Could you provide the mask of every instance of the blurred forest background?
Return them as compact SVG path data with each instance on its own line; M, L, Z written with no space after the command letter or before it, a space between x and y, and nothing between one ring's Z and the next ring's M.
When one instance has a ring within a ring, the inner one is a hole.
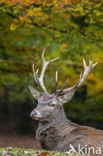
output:
M83 69L82 59L84 57L88 65L89 58L94 62L98 61L98 64L92 71L89 75L84 84L80 89L78 89L74 97L70 102L65 104L64 107L66 113L69 119L78 123L86 125L91 125L97 128L103 129L103 1L101 0L54 0L1 0L0 3L0 124L0 128L4 127L3 131L6 129L4 125L8 125L7 131L9 131L9 126L11 122L16 124L14 130L12 131L26 133L33 133L33 126L38 123L35 122L32 126L32 122L29 115L33 108L36 107L37 103L33 98L30 93L28 89L28 85L31 85L39 89L34 82L31 65L35 62L35 68L41 68L42 64L41 57L42 50L46 47L45 58L48 60L56 57L60 57L60 59L48 66L45 76L45 83L47 88L49 92L53 91L55 83L55 73L57 69L59 72L59 87L61 87L68 76L69 82L67 87L74 85L78 81L80 73Z

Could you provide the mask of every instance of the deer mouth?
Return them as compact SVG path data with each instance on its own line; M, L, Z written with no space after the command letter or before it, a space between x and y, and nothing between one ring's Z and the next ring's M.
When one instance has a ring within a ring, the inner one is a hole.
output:
M46 122L45 121L43 118L37 117L32 117L33 120L37 120L42 122Z
M48 120L44 118L43 118L39 112L37 111L32 112L30 113L30 117L34 120L37 120L42 122L46 122Z

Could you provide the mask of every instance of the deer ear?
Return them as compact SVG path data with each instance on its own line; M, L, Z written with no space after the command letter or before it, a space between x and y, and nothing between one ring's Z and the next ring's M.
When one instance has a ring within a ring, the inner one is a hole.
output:
M28 86L31 93L33 97L34 97L37 101L39 97L40 98L42 94L35 89L31 86Z
M71 90L73 91L69 91L63 95L60 95L58 96L60 103L65 104L63 103L69 102L72 98L75 92L75 90Z

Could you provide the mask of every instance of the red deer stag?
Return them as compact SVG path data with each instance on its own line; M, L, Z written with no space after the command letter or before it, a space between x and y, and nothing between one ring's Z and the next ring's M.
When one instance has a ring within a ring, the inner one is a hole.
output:
M63 104L71 100L77 88L80 87L85 80L89 73L97 64L97 61L94 65L92 61L89 61L89 66L87 66L85 60L83 59L84 70L83 74L80 75L80 79L79 80L73 87L65 89L67 81L67 79L62 88L58 90L57 88L58 80L58 72L56 72L56 81L55 90L53 94L49 94L46 89L43 82L45 71L48 65L52 62L58 59L58 58L48 61L45 60L44 55L45 49L44 49L42 54L42 58L43 64L41 74L39 78L38 75L38 68L35 72L34 65L33 66L32 65L34 78L37 84L43 91L43 93L40 92L30 86L29 87L31 93L36 100L38 100L38 104L36 108L32 111L30 115L32 119L37 120L39 120L39 124L38 128L36 132L36 137L42 148L48 150L55 150L64 152L68 151L70 153L80 153L82 154L87 153L98 154L102 155L101 153L103 149L103 131L93 128L85 126L81 126L72 122L66 118L66 116L63 109Z

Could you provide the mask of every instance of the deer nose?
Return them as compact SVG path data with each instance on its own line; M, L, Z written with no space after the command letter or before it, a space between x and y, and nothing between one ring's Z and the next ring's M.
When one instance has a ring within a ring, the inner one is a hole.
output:
M34 111L30 113L30 117L32 118L36 116L38 114L36 113L38 112Z

